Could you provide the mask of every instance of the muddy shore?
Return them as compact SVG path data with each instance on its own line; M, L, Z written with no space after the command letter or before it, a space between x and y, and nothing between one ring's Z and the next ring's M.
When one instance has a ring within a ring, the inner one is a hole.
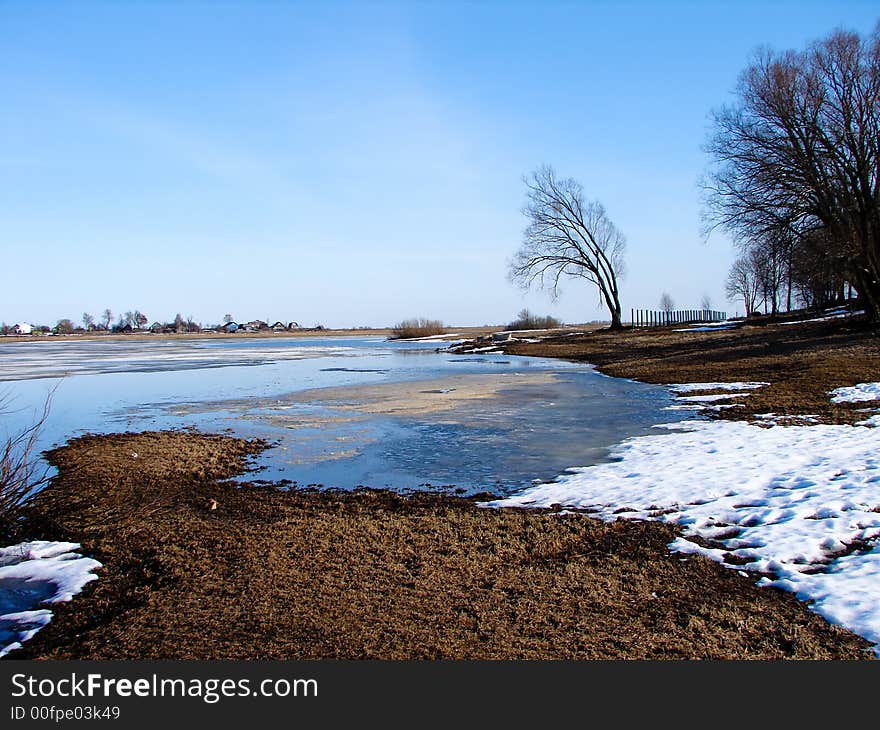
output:
M183 431L82 437L49 454L60 473L33 503L22 537L79 541L83 551L104 563L100 576L69 604L53 605L56 619L10 658L505 658L729 658L872 658L866 641L813 615L789 593L755 586L753 579L699 557L672 555L667 547L676 529L659 523L627 521L603 523L583 514L558 515L551 510L483 509L473 500L431 493L406 497L386 492L292 491L231 481L266 443ZM724 417L740 418L756 412L818 413L829 422L852 422L852 408L827 404L827 389L875 378L880 369L880 349L873 333L856 324L821 324L717 333L631 332L509 346L508 352L591 361L608 374L655 382L766 380L772 384L747 400L748 408L723 411Z

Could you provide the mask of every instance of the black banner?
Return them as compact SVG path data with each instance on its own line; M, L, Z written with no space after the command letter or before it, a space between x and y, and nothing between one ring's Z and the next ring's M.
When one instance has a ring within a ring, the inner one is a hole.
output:
M533 722L540 725L577 717L588 724L606 725L605 720L657 722L663 719L678 723L685 718L717 724L718 720L739 716L742 722L771 717L816 719L823 709L812 702L809 688L820 688L823 696L850 697L877 681L878 671L876 663L572 662L403 662L301 661L279 662L170 661L60 662L0 661L0 728L42 725L115 728L201 726L204 722L224 727L256 722L315 723L375 721L412 725L438 721L465 725Z

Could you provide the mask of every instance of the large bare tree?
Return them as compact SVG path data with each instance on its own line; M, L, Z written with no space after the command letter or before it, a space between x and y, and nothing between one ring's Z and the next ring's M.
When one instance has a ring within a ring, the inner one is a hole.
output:
M527 287L535 283L548 290L554 298L559 294L561 278L585 279L597 288L601 301L610 313L612 329L622 329L618 281L623 272L624 237L611 221L601 203L585 200L582 186L572 178L559 179L551 166L542 166L524 179L527 189L527 202L522 211L529 221L524 231L522 244L510 263L510 279Z
M714 114L715 131L707 147L715 162L706 182L709 226L721 226L736 238L778 240L781 231L787 231L798 240L808 237L826 242L826 257L843 277L856 288L871 319L880 320L880 25L867 37L839 30L801 52L761 51L740 78L736 103Z

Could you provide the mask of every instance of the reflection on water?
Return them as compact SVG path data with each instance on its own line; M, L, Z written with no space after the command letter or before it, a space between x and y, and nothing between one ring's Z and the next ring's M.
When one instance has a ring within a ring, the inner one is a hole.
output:
M58 385L41 445L44 449L81 433L190 427L267 438L278 444L259 459L261 479L287 479L299 485L411 488L427 485L473 491L512 492L534 481L552 479L570 467L591 464L605 458L608 446L681 416L661 410L673 400L664 388L600 376L587 366L559 361L485 354L473 359L435 351L437 343L389 343L377 338L343 338L177 340L0 344L0 379L18 410L4 417L2 427L11 432L29 423L50 389ZM365 406L369 392L393 392L380 407ZM397 407L420 398L429 404L425 407ZM431 399L455 399L441 408L431 407Z

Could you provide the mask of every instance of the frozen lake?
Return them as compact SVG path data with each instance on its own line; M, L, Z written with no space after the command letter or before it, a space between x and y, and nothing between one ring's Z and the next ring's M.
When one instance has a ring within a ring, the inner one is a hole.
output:
M390 342L374 337L268 338L45 341L0 344L0 389L11 401L12 412L4 415L0 431L12 432L31 423L50 392L55 394L40 446L47 449L81 433L184 428L266 438L277 444L261 457L259 479L285 479L302 486L419 488L428 485L470 492L486 490L509 494L537 481L552 480L569 467L594 464L604 459L608 448L626 437L647 433L653 425L681 419L681 413L663 410L675 400L665 388L602 376L586 365L546 359L499 355L464 356L436 351L438 342Z

